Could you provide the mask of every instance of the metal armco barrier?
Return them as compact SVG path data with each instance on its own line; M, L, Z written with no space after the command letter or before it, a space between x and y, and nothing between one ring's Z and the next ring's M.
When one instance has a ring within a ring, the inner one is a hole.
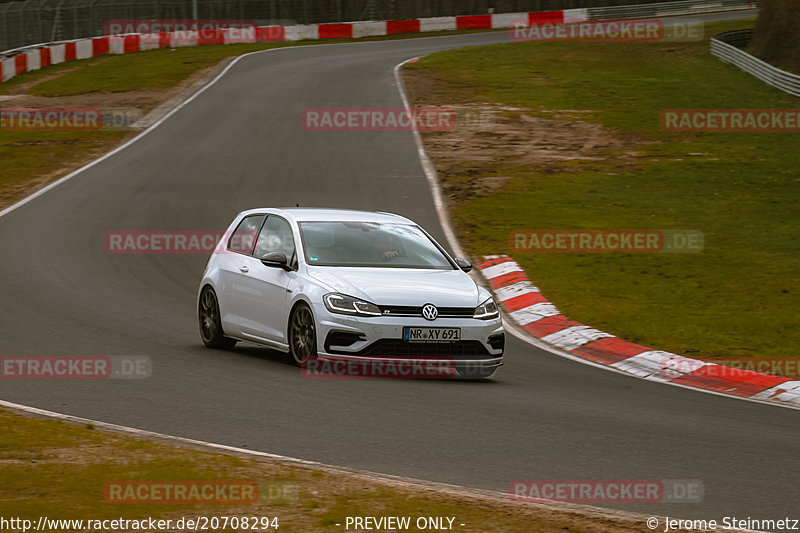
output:
M495 13L531 12L570 9L598 9L601 16L608 5L619 6L622 11L613 15L624 18L626 9L637 8L629 4L647 4L660 0L193 0L26 0L0 3L0 52L41 43L81 39L105 35L104 24L110 20L254 20L260 26L387 20L402 20L463 15L483 15ZM694 5L698 4L731 5L749 3L744 0L693 0L673 3ZM648 16L654 12L646 9Z
M500 29L512 27L517 21L526 20L529 25L576 23L591 20L585 7L546 11L526 12L498 12L486 14L446 16L393 20L366 20L351 22L303 24L276 23L273 19L265 26L256 19L229 19L245 22L240 26L228 25L205 27L205 23L198 24L199 30L190 29L186 26L171 25L173 30L166 29L168 21L153 21L158 26L149 26L137 18L128 22L114 21L108 24L108 33L98 37L54 40L48 43L26 46L0 53L0 83L27 72L68 61L112 54L125 54L168 47L219 45L241 43L257 43L378 36L395 34L477 29ZM726 9L735 9L733 0L723 0L719 3L711 4L706 0L695 0L692 4L693 13L706 13ZM665 3L650 4L650 10L664 12ZM614 16L618 18L634 18L618 10ZM748 0L736 0L739 6L751 4ZM678 2L684 9L689 1ZM615 0L596 0L610 2Z
M787 93L800 97L800 76L780 69L764 61L745 52L742 48L748 46L752 38L753 30L743 30L723 33L711 39L711 53L723 61L734 65L770 85Z
M678 1L635 5L605 7L590 7L586 9L588 19L651 18L679 15L688 15L713 11L737 10L759 7L760 0L682 0Z

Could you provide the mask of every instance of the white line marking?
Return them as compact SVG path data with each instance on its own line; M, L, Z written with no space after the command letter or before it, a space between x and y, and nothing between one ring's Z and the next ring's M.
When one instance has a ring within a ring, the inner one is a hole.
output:
M462 498L488 499L493 501L507 503L512 502L537 508L563 512L574 512L601 518L630 520L640 524L646 515L585 505L557 502L553 504L542 502L520 502L513 499L510 494L503 492L470 488L462 486L398 476L336 466L253 450L180 437L63 414L0 400L0 407L52 419L63 420L70 423L81 425L91 424L100 429L152 440L160 441L189 447L206 449L227 454L265 459L273 462L333 473L348 475L362 479L410 488L434 489L456 495Z
M454 254L458 257L466 257L455 235L450 223L447 207L442 194L435 168L424 149L423 142L414 122L412 132L417 148L417 152L430 188L439 219L447 240ZM407 63L420 58L416 57L402 62L394 67L394 75L397 88L407 113L411 114L412 110L406 92L404 83L400 74L400 69Z

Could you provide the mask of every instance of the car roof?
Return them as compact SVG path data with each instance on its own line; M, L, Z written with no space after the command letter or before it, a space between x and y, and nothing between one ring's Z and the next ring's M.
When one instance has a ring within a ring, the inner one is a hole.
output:
M267 208L251 209L240 213L244 216L252 214L265 213L275 214L296 222L313 221L350 221L384 223L394 223L415 224L414 222L404 217L391 213L344 209L316 208Z

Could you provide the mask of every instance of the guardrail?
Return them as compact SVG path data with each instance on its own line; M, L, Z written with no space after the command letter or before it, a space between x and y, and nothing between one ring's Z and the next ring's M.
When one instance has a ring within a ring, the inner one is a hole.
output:
M519 20L527 20L529 25L574 23L590 20L586 7L553 11L480 14L397 20L375 20L341 23L278 25L150 33L130 33L72 40L62 40L19 48L0 55L0 84L23 73L71 60L88 58L109 54L124 54L167 47L274 42L336 38L355 38L403 33L419 33L449 30L512 28ZM758 4L756 0L683 0L671 2L613 8L592 8L594 18L603 13L616 19L641 17L644 12L633 8L647 9L647 16L685 14L688 7L692 14L747 8Z
M370 20L399 20L434 17L515 12L535 12L570 7L588 8L620 3L664 1L660 0L385 0L34 0L12 1L2 0L0 4L0 51L48 41L60 41L101 36L108 33L104 28L104 22L115 19L162 20L255 20L258 26L350 22Z
M723 33L711 38L711 53L722 61L732 64L770 85L789 94L800 97L800 76L780 69L746 52L742 48L748 47L753 35L753 30L742 30Z
M713 11L738 10L759 7L760 0L680 0L669 2L607 7L592 7L586 8L587 17L591 19L649 18L680 15L688 15Z

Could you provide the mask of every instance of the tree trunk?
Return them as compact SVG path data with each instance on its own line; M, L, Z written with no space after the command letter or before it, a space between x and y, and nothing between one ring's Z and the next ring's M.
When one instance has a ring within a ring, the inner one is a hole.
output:
M751 45L753 54L773 65L792 72L800 73L800 0L762 0L753 41Z

